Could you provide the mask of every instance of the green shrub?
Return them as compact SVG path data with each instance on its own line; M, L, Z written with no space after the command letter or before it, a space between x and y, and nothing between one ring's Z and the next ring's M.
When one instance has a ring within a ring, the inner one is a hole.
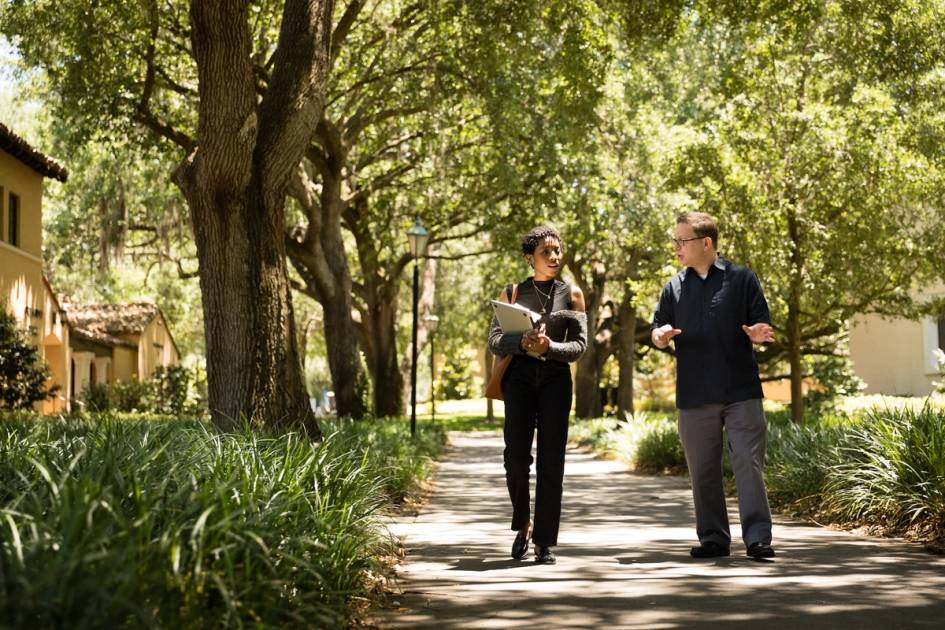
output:
M809 365L809 369L817 386L810 389L805 397L805 405L807 409L807 415L817 416L835 411L839 402L846 397L858 394L865 388L865 384L855 373L848 357L826 356L816 356L806 359Z
M178 417L194 417L203 415L206 407L205 381L200 378L201 374L198 370L185 368L179 364L168 368L158 367L153 376L145 381L117 381L105 384L89 384L81 393L82 411L89 413L120 412L126 413L141 412L160 415L170 415Z
M83 411L91 413L103 413L111 410L111 402L109 392L110 386L106 384L90 383L86 388L81 391L80 398L82 403L81 407Z
M374 390L372 381L362 354L362 364L357 377L355 388L357 396L360 401L361 413L355 413L353 419L357 420L362 418L373 412L373 394Z
M316 445L294 434L271 436L252 433L219 434L206 423L168 419L133 422L94 417L48 420L19 417L0 422L0 617L8 627L337 627L345 625L353 598L364 597L368 573L379 570L378 557L388 553L390 540L380 525L379 510L407 484L392 471L428 459L441 446L442 433L411 442L404 422L324 424L330 436ZM394 458L380 449L409 442Z
M51 372L48 367L41 359L38 349L27 341L25 333L17 327L15 318L8 312L6 299L0 299L0 409L30 409L34 403L54 396L59 389L58 385L51 388L46 386Z
M108 386L108 398L111 410L121 412L136 412L150 410L149 397L151 393L150 383L132 379L130 382L118 381Z
M875 410L868 413L864 421L852 427L845 442L839 449L842 461L829 467L825 489L825 503L830 510L844 518L877 522L900 527L925 520L938 527L945 527L945 411L927 406L922 409Z
M460 349L454 349L445 353L445 358L442 365L438 367L435 385L436 389L436 396L438 400L464 400L482 395L475 392L475 384L472 367L472 362Z
M827 424L810 423L800 426L789 421L783 424L769 425L765 477L769 500L775 506L791 506L803 510L817 510L822 504L822 495L830 467L840 461L839 446L844 442L846 431L843 427Z
M175 365L166 368L160 365L148 381L147 409L151 412L161 414L167 414L182 417L188 415L200 415L204 408L203 401L207 398L202 393L200 388L201 382L196 371L187 368L181 365Z
M657 398L645 398L634 402L634 408L636 412L658 412L674 414L676 411L675 401L671 399Z
M568 429L568 435L569 441L582 446L587 446L602 454L610 456L616 455L619 449L618 434L614 430L620 427L620 423L611 418L596 418L594 419L577 419L572 421Z
M639 438L633 458L633 462L637 468L644 470L685 470L686 466L685 455L680 440L676 424L668 421L656 423Z
M579 444L589 446L599 452L628 461L638 468L645 470L676 470L685 469L685 459L679 439L674 415L641 412L626 420L616 421L612 418L601 418L574 422L569 428L569 439Z

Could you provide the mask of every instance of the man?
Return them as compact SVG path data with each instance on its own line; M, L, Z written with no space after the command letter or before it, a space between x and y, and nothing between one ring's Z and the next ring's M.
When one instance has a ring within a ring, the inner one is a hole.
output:
M729 556L731 539L724 492L722 467L724 426L736 481L743 540L750 558L772 558L770 514L763 477L766 437L766 421L762 406L762 389L752 344L774 341L768 307L757 277L749 268L729 262L717 253L718 231L714 218L702 212L689 212L678 217L672 241L683 269L664 286L652 323L651 338L656 347L665 348L674 340L677 363L676 403L679 410L679 431L691 478L699 545L689 552L696 558Z

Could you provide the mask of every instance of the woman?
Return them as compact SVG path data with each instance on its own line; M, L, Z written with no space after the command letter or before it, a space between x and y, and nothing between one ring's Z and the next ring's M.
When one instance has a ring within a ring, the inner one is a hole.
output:
M540 314L541 320L537 328L526 333L504 334L494 316L489 337L489 349L496 355L515 355L502 380L505 409L504 439L505 443L504 460L507 484L513 507L511 529L517 531L512 547L511 557L519 560L526 555L530 538L535 541L535 562L554 565L556 559L550 548L556 545L560 518L563 473L568 424L572 398L572 383L569 363L577 360L586 348L586 319L583 293L558 279L562 259L562 244L560 236L552 227L538 227L527 233L521 242L525 259L533 269L533 275L519 284L515 302ZM532 459L531 449L537 427L537 478L534 523L530 520L529 476ZM513 291L511 284L500 293L499 300L509 303Z

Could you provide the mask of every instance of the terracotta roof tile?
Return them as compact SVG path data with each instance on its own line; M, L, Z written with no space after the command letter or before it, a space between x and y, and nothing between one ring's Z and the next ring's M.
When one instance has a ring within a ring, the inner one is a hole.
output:
M68 171L56 162L34 148L0 122L0 148L25 164L43 176L53 178L66 183L68 176Z
M89 341L112 347L119 346L133 348L138 348L136 343L113 336L106 333L98 332L76 327L71 329L71 335Z
M131 333L140 334L144 329L159 313L157 305L150 303L110 304L77 304L62 298L61 305L66 314L66 319L73 328L80 329L95 334L118 335Z

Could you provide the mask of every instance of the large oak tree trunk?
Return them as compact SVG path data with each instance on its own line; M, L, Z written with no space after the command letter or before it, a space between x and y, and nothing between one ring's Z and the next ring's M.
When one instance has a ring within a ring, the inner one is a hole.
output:
M633 399L634 395L633 381L634 373L637 319L636 312L632 304L633 294L629 289L625 289L625 295L620 304L618 313L619 331L617 337L617 357L619 373L617 402L618 406L618 417L622 419L632 415L634 411Z
M804 410L803 387L802 355L800 345L800 333L799 310L795 300L789 297L788 314L786 325L786 337L785 341L790 369L791 412L792 422L802 423Z
M575 414L577 418L595 418L603 415L603 408L599 390L600 372L597 368L598 361L596 349L592 348L592 344L588 344L588 348L578 362L575 377Z
M599 390L601 370L610 351L597 338L598 321L603 297L605 278L603 274L593 274L590 284L577 280L584 294L587 320L587 345L585 351L578 361L575 378L575 413L577 418L595 418L603 415L603 407ZM575 272L575 278L580 276Z
M496 357L487 349L485 352L484 371L483 392L491 379L495 365ZM494 421L495 417L494 404L492 399L486 397L486 417L489 422ZM488 333L491 332L491 321L486 337L488 340Z
M367 411L356 386L361 372L357 327L351 315L354 311L353 286L343 241L341 217L346 207L342 199L339 162L310 150L307 154L320 173L321 187L317 186L305 168L300 165L290 183L290 193L300 204L307 217L308 222L302 239L288 238L288 251L293 264L305 283L305 292L320 303L324 312L324 335L338 416L361 418ZM323 124L319 128L321 135L326 133Z
M289 257L305 284L303 291L321 304L324 317L324 337L335 402L336 414L341 417L362 418L367 411L357 388L361 368L360 363L357 328L352 318L351 280L346 264L340 264L335 258L344 258L344 250L330 245L336 241L340 242L342 233L338 230L321 230L316 237L317 244L288 240Z
M246 419L256 425L303 428L314 438L320 435L303 382L285 259L284 208L286 185L293 168L298 164L322 110L333 4L330 0L286 1L279 43L273 58L273 75L265 97L259 105L251 61L252 50L246 2L209 2L195 0L191 7L192 43L198 69L199 95L198 147L179 167L174 177L188 202L194 225L205 320L209 403L213 422L222 429L233 429Z
M800 227L795 214L791 211L788 215L788 228L791 250L790 258L791 262L791 275L788 305L786 340L790 370L791 410L792 421L796 423L803 422L804 405L802 385L803 381L801 347L800 297L802 289L804 260L801 251Z
M404 411L403 387L404 383L400 368L396 340L396 295L391 299L383 299L387 291L380 291L367 294L376 299L369 299L370 327L363 332L370 338L368 361L372 376L374 413L380 417L401 415Z
M358 327L372 380L374 412L379 417L400 415L404 413L404 379L400 369L400 362L397 346L397 325L401 274L411 258L409 253L405 253L395 260L384 260L380 246L358 219L366 214L367 194L359 194L355 202L348 207L345 225L354 237L364 283L359 292L361 321Z

